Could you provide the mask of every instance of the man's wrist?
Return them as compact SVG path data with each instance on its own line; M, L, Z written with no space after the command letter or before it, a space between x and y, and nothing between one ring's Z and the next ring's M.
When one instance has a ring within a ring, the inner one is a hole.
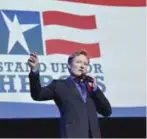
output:
M36 74L40 73L39 72L39 69L38 68L36 69L31 69L32 72Z

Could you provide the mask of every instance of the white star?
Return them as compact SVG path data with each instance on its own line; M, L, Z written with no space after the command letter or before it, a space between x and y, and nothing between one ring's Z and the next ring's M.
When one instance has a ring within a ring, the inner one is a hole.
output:
M27 52L29 53L29 49L27 43L23 34L23 32L24 32L28 30L37 26L39 25L37 24L20 24L16 15L14 16L13 23L1 10L1 13L9 30L9 38L8 49L8 53L10 53L10 52L14 46L14 44L18 41Z

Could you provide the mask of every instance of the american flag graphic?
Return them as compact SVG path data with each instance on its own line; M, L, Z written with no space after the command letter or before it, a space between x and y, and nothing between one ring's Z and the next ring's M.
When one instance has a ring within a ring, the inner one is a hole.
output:
M95 15L87 14L83 15L77 14L54 10L45 11L41 12L35 11L29 11L7 10L0 10L0 28L3 35L0 39L0 46L6 46L0 49L0 54L28 54L34 51L41 55L60 54L68 55L72 53L81 49L85 49L89 54L90 58L96 57L100 57L100 49L98 39L99 39L97 35L98 29L96 24Z

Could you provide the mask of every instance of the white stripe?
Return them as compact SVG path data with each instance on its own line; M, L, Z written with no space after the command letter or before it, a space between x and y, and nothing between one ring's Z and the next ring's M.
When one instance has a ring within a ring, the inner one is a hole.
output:
M6 93L4 94L0 94L0 102L16 102L27 103L31 103L46 104L54 104L56 103L52 100L46 101L35 101L31 98L30 94L26 93L22 94L20 93L10 94Z
M60 26L56 25L49 25L51 26L46 26L43 28L43 32L44 40L55 39L61 39L71 41L82 43L95 43L99 42L100 38L99 36L98 29L87 30L81 29L77 29L69 27Z

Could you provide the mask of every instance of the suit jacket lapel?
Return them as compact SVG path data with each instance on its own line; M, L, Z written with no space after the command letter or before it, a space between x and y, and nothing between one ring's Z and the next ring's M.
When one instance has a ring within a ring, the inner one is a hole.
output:
M81 98L79 99L83 101L82 96L81 96L79 91L73 81L69 78L68 77L65 81L65 82L69 89L70 93L75 93L73 94L77 95L78 98Z

